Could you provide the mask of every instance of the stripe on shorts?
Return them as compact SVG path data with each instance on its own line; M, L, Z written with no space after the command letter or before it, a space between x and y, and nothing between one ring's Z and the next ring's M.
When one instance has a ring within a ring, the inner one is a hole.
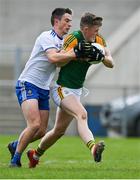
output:
M63 93L62 92L62 88L60 87L58 87L57 91L59 96L61 100L64 99Z
M20 82L20 84L22 88L21 89L21 93L22 99L23 101L27 99L25 86L24 83L25 82Z

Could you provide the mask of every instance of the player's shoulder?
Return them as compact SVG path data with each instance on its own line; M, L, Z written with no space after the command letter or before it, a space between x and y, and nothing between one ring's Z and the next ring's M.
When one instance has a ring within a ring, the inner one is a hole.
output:
M75 36L79 36L79 31L77 30L78 31L74 31L71 33Z
M44 31L41 33L40 34L37 39L39 42L43 42L45 40L50 39L48 40L53 40L55 35L54 35L52 30L48 30L50 31Z
M76 38L80 40L81 39L83 39L83 35L81 31L79 30L75 31L74 30L72 34L76 37Z
M70 50L72 48L78 43L80 36L79 31L73 31L73 32L66 36L64 40L63 48L66 50Z
M51 36L51 34L52 30L48 30L50 31L44 31L41 33L40 33L39 37Z
M83 38L82 34L80 30L76 30L78 31L74 31L65 37L65 42L69 42L69 43L73 41L77 41L75 42L82 40L83 40Z
M97 42L95 43L98 43L106 47L106 45L107 47L106 42L104 38L101 34L97 34L96 37L95 41Z
M76 39L74 32L73 32L69 34L64 38L64 45L65 43L69 44L74 40Z

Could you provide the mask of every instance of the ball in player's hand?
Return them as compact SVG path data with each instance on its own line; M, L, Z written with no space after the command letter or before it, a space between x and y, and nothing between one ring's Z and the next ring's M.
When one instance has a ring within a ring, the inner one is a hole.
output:
M104 56L105 54L105 50L103 46L98 43L92 43L92 45L98 49ZM102 60L103 59L96 61L98 60L91 59L87 62L90 64L97 64L101 62Z

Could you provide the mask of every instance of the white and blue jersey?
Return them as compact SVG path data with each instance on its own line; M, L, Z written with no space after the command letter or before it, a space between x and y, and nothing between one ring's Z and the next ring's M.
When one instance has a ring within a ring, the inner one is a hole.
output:
M40 105L39 108L40 109L44 110L45 109L49 110L49 103L47 103L49 100L49 93L50 85L55 74L56 70L56 65L50 62L45 54L45 52L49 49L56 48L58 51L62 49L63 43L63 38L61 38L56 34L54 30L49 30L51 31L46 31L42 33L41 34L36 40L35 44L30 57L26 64L24 69L21 74L18 80L16 87L16 93L20 104L21 106L22 102L28 99L37 99Z
M58 50L60 50L62 47L63 43L63 39L58 36L53 29L49 31L43 32L37 39L36 41L30 57L26 64L24 69L19 78L20 81L26 81L31 83L39 87L46 90L50 88L49 87L55 74L56 69L56 65L48 61L48 59L46 55L45 56L45 51L47 51L49 49L54 48Z

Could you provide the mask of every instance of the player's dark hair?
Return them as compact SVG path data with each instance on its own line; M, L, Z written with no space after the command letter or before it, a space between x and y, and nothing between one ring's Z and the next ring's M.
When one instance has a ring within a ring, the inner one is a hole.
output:
M92 14L88 12L89 13L85 13L81 18L80 24L80 28L83 28L85 26L94 26L95 25L102 26L102 22L103 18L102 17L98 17L93 14Z
M57 8L53 10L51 18L51 23L53 27L54 23L54 19L56 18L60 20L65 13L67 13L71 15L72 15L72 10L68 8Z

